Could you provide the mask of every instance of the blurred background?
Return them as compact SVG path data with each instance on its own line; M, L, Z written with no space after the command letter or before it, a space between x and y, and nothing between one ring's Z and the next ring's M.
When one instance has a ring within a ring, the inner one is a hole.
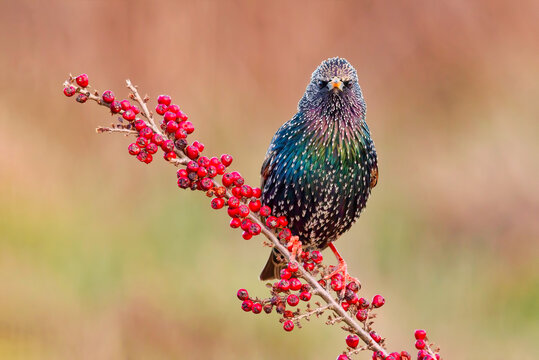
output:
M201 194L177 190L175 170L161 160L145 166L126 154L129 140L119 135L96 135L95 126L110 124L112 118L93 102L82 105L62 95L62 83L69 74L88 73L91 85L100 90L112 89L119 98L127 95L124 80L129 77L153 98L166 91L191 117L208 154L232 153L235 167L253 184L258 184L260 165L274 131L294 114L312 72L324 58L345 56L357 69L368 107L368 119L379 154L380 179L359 222L337 242L355 275L363 281L362 296L385 295L387 302L376 325L392 350L413 350L413 329L426 328L446 359L536 359L539 353L539 41L539 2L530 0L514 3L498 0L436 2L423 0L408 3L379 1L198 1L2 1L0 20L0 359L334 359L345 346L343 331L315 320L289 334L283 331L275 316L244 314L234 293L242 286L263 297L267 291L257 278L269 252L256 241L244 242L239 232L229 229L227 215L214 212ZM371 359L367 351L358 358Z

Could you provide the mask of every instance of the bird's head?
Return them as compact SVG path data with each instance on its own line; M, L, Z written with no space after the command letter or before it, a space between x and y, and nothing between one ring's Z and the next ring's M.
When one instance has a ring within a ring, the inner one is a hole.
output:
M300 102L299 106L304 109L315 108L319 108L325 111L330 111L333 109L336 111L345 110L350 107L356 108L364 103L361 89L358 83L357 73L353 66L345 59L336 57L323 61L313 73L304 96Z

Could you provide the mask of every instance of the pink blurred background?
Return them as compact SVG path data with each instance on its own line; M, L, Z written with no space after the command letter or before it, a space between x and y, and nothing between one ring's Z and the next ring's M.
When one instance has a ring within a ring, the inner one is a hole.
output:
M539 2L526 0L514 3L498 0L437 2L422 0L406 4L380 1L224 1L92 1L4 2L0 14L0 205L0 359L304 359L333 359L345 346L343 332L315 320L291 334L283 333L275 315L256 317L242 313L234 294L241 286L265 296L264 286L256 279L268 253L257 241L245 242L236 231L228 230L226 215L213 212L201 195L176 190L174 170L161 160L144 167L127 155L128 140L116 135L95 135L94 127L111 123L106 111L90 104L80 105L62 95L62 83L69 74L87 73L93 86L125 97L124 79L129 78L153 98L166 91L190 115L209 154L231 153L236 167L252 184L258 184L260 164L273 133L292 116L314 69L325 57L344 56L356 67L368 107L368 119L380 158L380 180L358 224L337 243L349 262L351 271L363 281L363 295L385 294L387 302L377 322L391 350L412 349L414 328L425 327L448 359L535 359L539 351L539 155L539 41ZM367 351L358 358L370 359Z

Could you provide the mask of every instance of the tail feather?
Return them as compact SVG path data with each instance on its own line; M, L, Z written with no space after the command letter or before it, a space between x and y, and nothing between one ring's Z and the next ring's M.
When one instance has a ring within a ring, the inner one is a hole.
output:
M271 253L265 266L260 275L260 280L264 281L266 280L279 279L281 270L287 265L283 262L279 261L279 254L276 249L273 249Z

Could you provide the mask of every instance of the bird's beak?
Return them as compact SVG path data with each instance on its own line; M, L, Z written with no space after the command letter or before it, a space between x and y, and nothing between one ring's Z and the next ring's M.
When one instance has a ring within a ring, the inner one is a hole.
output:
M327 87L328 85L329 90L332 90L337 89L341 91L343 90L343 83L339 78L335 77L328 83Z

